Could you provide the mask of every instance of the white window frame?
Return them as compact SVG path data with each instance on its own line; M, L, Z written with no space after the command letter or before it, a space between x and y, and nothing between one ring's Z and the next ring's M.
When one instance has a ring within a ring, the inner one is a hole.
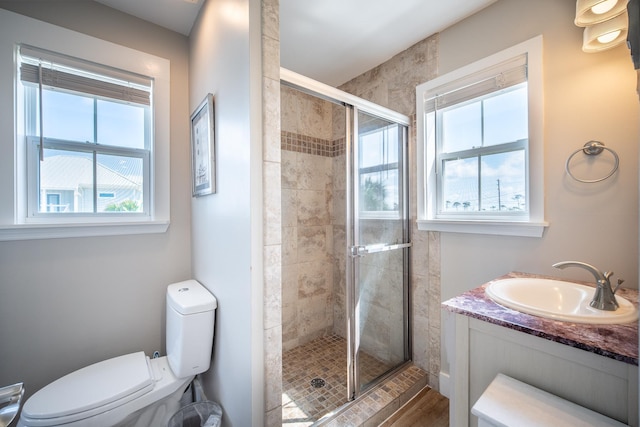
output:
M542 45L542 35L529 40L419 85L416 89L417 115L417 174L418 230L534 237L541 237L548 223L544 219L543 118ZM528 163L527 195L529 208L528 215L491 215L469 212L457 215L437 215L438 192L435 142L428 143L426 130L424 101L439 88L446 86L450 88L456 82L473 82L482 72L521 55L527 55L528 118L529 132L528 148L524 157Z
M0 197L14 203L4 203L0 208L0 241L133 234L160 233L167 231L170 220L170 61L162 58L0 9L0 60L0 96L1 110L14 112L13 118L0 117L0 149L3 154L0 158ZM28 194L27 183L27 147L23 126L25 101L18 86L17 47L24 44L74 58L151 78L153 82L152 153L150 160L150 181L153 188L150 195L148 215L101 216L92 218L46 215L42 218L29 218L27 207Z
M153 148L152 121L152 108L153 82L150 78L106 67L35 48L31 46L20 45L17 52L20 80L17 84L19 95L24 97L25 113L24 127L27 147L27 222L45 218L45 222L67 222L71 217L73 222L82 217L93 218L117 216L122 220L122 216L150 217L150 195L153 189L151 181L150 160ZM113 155L141 159L143 165L142 176L143 212L95 212L98 205L98 183L95 169L93 179L93 211L54 213L40 210L41 164L40 160L45 149L66 150L70 152L83 152L92 155L95 167L99 167L95 157L99 155ZM93 138L89 141L58 140L48 137L47 129L36 125L42 121L42 102L41 98L44 90L57 91L93 100ZM99 121L98 110L95 104L100 101L115 103L129 103L134 106L144 108L144 128L141 148L133 148L99 143L96 132ZM40 137L41 131L45 135Z

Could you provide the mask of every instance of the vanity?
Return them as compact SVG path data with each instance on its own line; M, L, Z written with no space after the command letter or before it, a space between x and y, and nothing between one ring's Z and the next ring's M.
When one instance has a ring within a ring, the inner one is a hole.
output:
M487 295L486 290L492 283L506 279L519 278L553 279L545 276L512 272L442 303L443 309L453 314L453 339L449 348L451 390L450 409L450 426L477 426L478 420L471 412L472 407L496 376L500 373L629 425L638 427L638 321L616 324L575 323L550 319L513 310L496 303ZM636 290L622 288L615 294L629 301L637 308L638 294ZM574 282L582 285L595 286L584 282Z

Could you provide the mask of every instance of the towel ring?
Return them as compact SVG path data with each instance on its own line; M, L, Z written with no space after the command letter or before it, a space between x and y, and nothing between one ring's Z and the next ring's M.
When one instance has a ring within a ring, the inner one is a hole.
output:
M597 141L590 141L585 143L583 147L573 152L568 158L566 162L565 167L567 174L576 181L584 183L596 183L605 180L613 175L617 170L619 166L619 157L614 150L605 146L604 143ZM598 179L588 180L575 177L570 170L570 166L569 164L571 160L577 153L582 152L587 155L593 156L594 155L598 155L605 150L609 151L614 156L615 163L611 171L604 177Z

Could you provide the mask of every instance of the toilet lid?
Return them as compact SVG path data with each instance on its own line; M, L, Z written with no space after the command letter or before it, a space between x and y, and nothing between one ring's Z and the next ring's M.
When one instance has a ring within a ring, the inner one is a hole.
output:
M153 379L147 358L143 351L117 357L94 364L71 373L53 382L37 392L25 402L23 409L23 415L37 419L61 417L84 412L107 405L121 398L122 404L149 391L153 388Z

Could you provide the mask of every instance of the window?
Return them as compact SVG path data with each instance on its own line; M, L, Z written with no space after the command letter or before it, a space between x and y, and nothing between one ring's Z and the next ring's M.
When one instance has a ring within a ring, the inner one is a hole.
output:
M442 131L436 133L436 172L438 191L438 217L454 216L461 211L466 213L512 214L525 217L528 213L525 165L528 138L526 82L515 86L451 106L445 109L428 113L427 120Z
M102 216L149 215L150 180L152 79L83 62L25 46L20 46L19 74L24 98L24 129L27 148L27 218L59 216ZM57 195L57 202L53 207L50 195Z
M0 9L0 63L5 67L0 80L0 101L4 114L0 116L0 194L6 203L0 203L0 241L155 233L165 233L170 223L170 143L171 128L170 103L170 60ZM55 164L54 157L72 162L82 179L70 176L65 165ZM70 118L75 119L74 126L55 126ZM126 94L116 95L111 89L126 87ZM55 72L60 78L54 81L46 81ZM62 170L68 173L63 181L57 173ZM113 198L101 197L99 193L113 193ZM40 93L40 71L43 76L42 97ZM40 122L40 105L44 119Z
M541 235L544 228L542 198L543 187L542 172L541 37L534 39L418 86L417 91L419 206L419 228L430 230L533 236Z
M359 112L359 123L364 123L360 128L358 153L359 159L360 215L367 217L399 217L401 210L401 200L402 178L399 173L402 140L404 127L369 115L365 113Z

